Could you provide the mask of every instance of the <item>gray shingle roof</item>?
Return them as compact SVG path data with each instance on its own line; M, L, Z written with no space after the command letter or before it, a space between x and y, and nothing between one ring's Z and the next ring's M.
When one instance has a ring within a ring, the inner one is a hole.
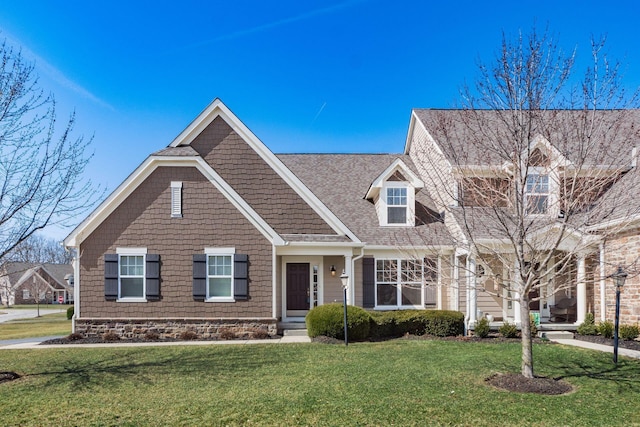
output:
M3 273L7 275L12 286L18 283L24 274L31 269L40 267L45 269L54 279L64 286L67 284L66 277L69 275L73 275L73 267L68 264L35 263L12 262L8 262L4 264Z
M415 166L409 156L398 154L279 154L278 157L359 239L369 245L410 246L438 245L449 243L444 225L437 219L437 213L433 211L433 203L424 190L416 193L417 214L426 223L413 227L381 227L376 213L375 205L364 198L372 182L398 157L417 174Z
M181 146L177 147L168 147L160 150L152 154L154 156L177 156L184 157L199 156L195 149L190 146Z
M523 114L519 119L524 120L533 116L529 134L523 136L522 141L528 141L540 134L566 158L578 165L588 165L623 166L631 164L632 149L636 146L640 146L640 110L603 110L593 111L571 110L547 110L531 115ZM513 141L518 139L521 135L514 135L512 131L521 127L506 124L516 117L511 111L414 109L416 116L438 143L447 158L452 164L467 165L498 165L510 160L513 150ZM586 141L590 141L588 150Z

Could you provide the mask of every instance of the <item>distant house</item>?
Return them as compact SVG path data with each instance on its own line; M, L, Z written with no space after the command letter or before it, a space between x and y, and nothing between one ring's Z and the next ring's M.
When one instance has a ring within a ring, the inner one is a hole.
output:
M347 303L373 310L394 310L411 308L461 310L474 321L479 310L497 319L519 321L517 304L481 291L479 284L488 289L499 286L482 277L482 272L501 269L497 264L478 267L478 277L461 273L472 257L454 246L448 236L456 216L443 217L437 190L425 184L427 173L415 153L418 145L437 144L437 140L422 138L427 132L421 109L413 112L404 154L274 154L219 100L215 100L167 147L150 155L110 196L65 239L65 245L76 250L74 330L91 336L110 331L126 336L144 336L149 330L172 336L188 329L206 337L217 337L224 328L247 334L259 329L272 333L304 322L305 315L315 306L342 300L341 272L348 276ZM601 290L593 275L599 269L592 256L576 260L579 276L556 278L574 283L563 297L576 298L576 313L561 320L572 323L583 319L587 310L601 310L601 300L607 305L601 316L611 318L611 290ZM544 295L540 307L543 323L552 320L548 308L562 296ZM640 303L637 299L625 308L625 322L640 321ZM606 245L607 258L620 256L613 246ZM640 288L636 278L628 284L629 293ZM616 185L633 185L631 172L627 181L621 179Z
M67 264L33 263L7 262L0 270L0 297L2 304L14 305L42 303L47 304L64 304L73 303L74 299L73 280L73 267Z

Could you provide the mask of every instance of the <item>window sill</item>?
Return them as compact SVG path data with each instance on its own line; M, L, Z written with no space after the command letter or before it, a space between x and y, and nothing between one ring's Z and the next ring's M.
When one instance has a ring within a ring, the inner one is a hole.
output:
M146 298L120 298L116 300L116 302L137 303L144 303L148 302Z
M220 302L227 303L231 303L235 302L235 299L230 297L213 297L205 300L205 302L216 302L216 303Z

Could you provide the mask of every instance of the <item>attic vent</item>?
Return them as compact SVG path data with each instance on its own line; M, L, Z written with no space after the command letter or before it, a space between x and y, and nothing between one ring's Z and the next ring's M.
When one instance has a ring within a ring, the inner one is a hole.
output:
M178 218L182 218L182 199L181 195L182 189L182 182L171 181L171 217Z

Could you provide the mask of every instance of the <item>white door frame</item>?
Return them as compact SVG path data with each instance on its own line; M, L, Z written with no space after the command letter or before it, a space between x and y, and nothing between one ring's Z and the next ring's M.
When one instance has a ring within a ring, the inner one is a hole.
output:
M287 322L304 322L304 316L287 316L287 304L286 297L287 293L286 270L287 263L309 263L310 285L310 291L312 294L314 282L313 280L314 270L314 266L318 266L317 280L318 278L318 296L317 294L318 305L322 305L324 299L323 274L323 256L310 256L302 255L298 256L281 256L281 281L282 285L281 292L282 321ZM310 305L313 300L313 296L310 299Z

